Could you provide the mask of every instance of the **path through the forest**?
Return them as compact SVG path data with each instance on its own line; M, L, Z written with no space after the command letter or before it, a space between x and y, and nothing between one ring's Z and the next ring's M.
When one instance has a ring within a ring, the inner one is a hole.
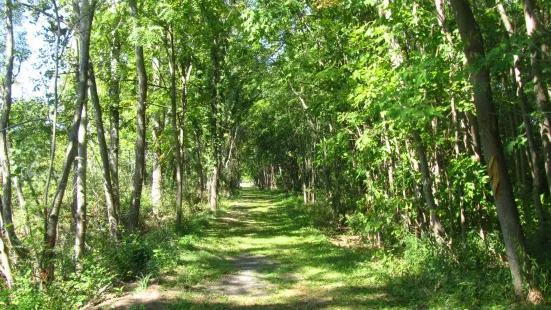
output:
M247 189L243 191L241 198L229 202L227 208L211 220L202 233L183 237L179 242L178 256L174 258L177 267L166 272L147 287L108 301L98 306L98 309L301 309L350 309L383 308L403 309L420 306L407 299L408 279L401 279L405 282L389 283L378 262L372 261L372 250L358 247L350 247L344 242L335 242L309 225L308 220L294 205L294 200L283 195ZM402 295L396 289L405 291Z

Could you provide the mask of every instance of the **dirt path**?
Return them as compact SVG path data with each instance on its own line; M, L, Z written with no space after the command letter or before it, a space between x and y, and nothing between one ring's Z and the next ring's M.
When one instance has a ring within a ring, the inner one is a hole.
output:
M210 294L217 296L268 296L274 287L263 279L262 271L268 268L276 265L266 257L261 255L244 254L231 259L235 268L239 271L235 274L229 275L217 281L210 286L208 290Z
M206 229L200 233L183 237L175 244L176 250L170 259L174 262L173 267L162 271L160 276L140 291L135 290L104 302L94 309L306 309L357 309L376 308L409 309L412 305L406 293L403 298L390 293L395 289L411 292L409 282L387 284L382 281L380 267L371 262L372 254L368 249L352 248L335 243L308 224L307 219L294 207L296 202L290 198L270 193L251 190L246 190L240 198L229 202L225 210L212 219Z
M256 298L268 298L277 291L277 287L265 278L265 273L279 268L279 264L275 262L265 255L252 253L254 234L269 233L270 229L266 222L258 226L259 215L274 208L271 204L273 196L253 194L244 196L242 200L233 203L228 211L217 217L203 237L207 239L219 241L225 239L232 250L242 253L236 256L223 257L229 264L224 276L212 281L207 281L197 284L193 287L181 290L166 284L177 281L177 277L168 275L162 279L153 279L152 283L145 289L139 289L137 284L130 285L124 290L129 292L117 298L112 297L93 308L98 309L168 309L195 308L178 298L184 292L203 303L206 301L232 299L236 300L243 299L247 305ZM288 280L293 280L297 277L285 275ZM236 239L240 239L236 248ZM275 226L279 223L268 223ZM224 308L222 304L215 306Z

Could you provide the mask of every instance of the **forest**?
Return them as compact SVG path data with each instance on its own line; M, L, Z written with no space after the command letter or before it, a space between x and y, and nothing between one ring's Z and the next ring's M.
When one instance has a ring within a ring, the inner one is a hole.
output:
M469 309L530 309L551 307L551 1L545 0L3 0L0 4L0 91L0 170L2 186L0 202L0 308L9 309Z

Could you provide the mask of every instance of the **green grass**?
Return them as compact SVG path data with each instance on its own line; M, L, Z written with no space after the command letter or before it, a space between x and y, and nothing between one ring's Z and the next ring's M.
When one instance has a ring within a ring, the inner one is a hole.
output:
M168 289L179 291L178 301L166 303L166 309L294 309L315 308L338 309L470 309L474 308L505 309L512 303L511 295L498 299L489 291L482 291L477 283L436 281L430 276L431 266L410 271L404 262L381 251L364 248L345 248L333 245L326 236L316 229L308 226L308 218L297 206L293 198L278 194L249 189L243 191L239 198L225 202L220 211L208 221L200 232L181 237L170 245L170 254L161 260L165 262L160 269L161 285ZM230 259L244 254L263 255L273 263L262 268L261 273L270 293L266 296L220 296L209 291L210 285L219 279L237 272ZM485 298L485 293L492 298ZM162 256L163 250L157 253Z

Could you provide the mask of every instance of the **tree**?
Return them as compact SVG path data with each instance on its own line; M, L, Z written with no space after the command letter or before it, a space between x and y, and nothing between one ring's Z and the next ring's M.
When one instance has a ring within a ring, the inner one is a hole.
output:
M78 78L77 100L75 102L75 108L72 125L69 134L68 143L59 182L57 187L55 196L48 214L45 236L45 248L42 260L43 268L42 279L47 282L51 282L54 278L55 255L53 251L56 243L57 235L57 227L59 219L59 214L65 192L67 185L69 175L77 148L78 140L78 134L82 115L82 111L87 97L90 38L94 10L97 2L94 0L91 3L87 0L82 0L75 5L79 10L75 13L78 21L79 43Z
M3 229L5 229L7 238L17 254L21 256L26 256L26 251L21 248L21 243L15 232L12 216L12 178L10 166L10 162L8 133L10 121L10 114L12 103L13 68L14 60L14 36L12 12L12 2L7 0L5 4L5 23L7 35L6 36L6 43L5 68L2 93L3 91L3 101L0 119L0 163L2 167L2 186L3 192L1 213L2 212Z
M75 219L75 259L77 263L77 269L83 270L82 259L84 255L85 247L87 220L87 200L86 196L87 168L87 128L88 124L87 103L85 102L83 106L80 124L78 134L78 141L76 167L76 174L77 178L76 183L76 196Z
M106 203L109 228L111 235L116 238L118 227L118 215L115 200L114 188L112 180L107 143L106 144L102 115L102 111L99 99L96 83L95 75L92 63L90 63L89 71L89 84L91 101L93 105L95 116L95 121L98 139L99 148L102 164L103 180Z
M176 196L176 227L179 229L182 221L182 203L183 187L182 172L183 168L182 149L180 142L179 132L182 125L178 121L178 111L176 103L177 99L176 96L176 59L174 41L174 34L172 30L172 26L169 26L168 32L167 34L168 40L165 40L165 46L167 53L167 57L169 60L170 82L170 91L171 113L170 120L172 128L172 137L174 145L175 160ZM186 74L184 72L185 68L181 67L182 74ZM186 96L183 92L182 97Z
M538 7L536 2L532 0L523 0L523 7L525 18L527 34L533 42L530 47L531 51L530 61L534 85L534 92L536 97L536 101L540 112L544 115L541 126L541 134L543 143L545 167L549 187L551 190L551 128L551 115L550 117L551 107L549 101L549 95L540 64L543 58L549 56L548 47L546 41L547 34L542 23Z
M139 222L139 216L144 175L145 165L146 114L147 88L147 75L145 67L145 62L143 46L139 42L135 42L135 46L136 66L138 74L138 97L136 122L137 133L135 149L135 168L133 180L133 186L128 215L127 229L132 232L137 230ZM137 31L139 19L137 4L137 0L132 0L129 2L130 10L130 14L134 20L134 30Z
M485 53L482 35L475 20L469 3L464 0L452 0L451 5L464 46L464 52L468 63L474 71L471 76L471 81L473 88L475 106L480 129L482 146L485 157L488 161L488 173L491 183L507 254L515 291L518 298L523 299L523 288L526 283L530 284L532 290L538 290L537 286L530 277L530 261L527 254L523 231L513 193L512 185L509 178L502 144L498 129L498 121L495 115L495 109L492 96L489 69L481 62L485 57ZM540 302L541 296L536 296L531 302Z
M513 62L514 81L516 82L516 94L520 104L522 115L522 119L526 132L531 168L531 174L533 182L533 186L532 193L540 230L540 239L544 245L548 242L550 233L545 212L542 205L540 195L543 191L544 183L540 167L540 156L538 156L538 147L535 140L535 136L533 132L533 127L530 116L530 108L527 97L524 90L525 82L523 76L523 70L521 67L521 60L519 55L513 55ZM502 3L497 5L498 10L505 28L511 37L516 34Z

